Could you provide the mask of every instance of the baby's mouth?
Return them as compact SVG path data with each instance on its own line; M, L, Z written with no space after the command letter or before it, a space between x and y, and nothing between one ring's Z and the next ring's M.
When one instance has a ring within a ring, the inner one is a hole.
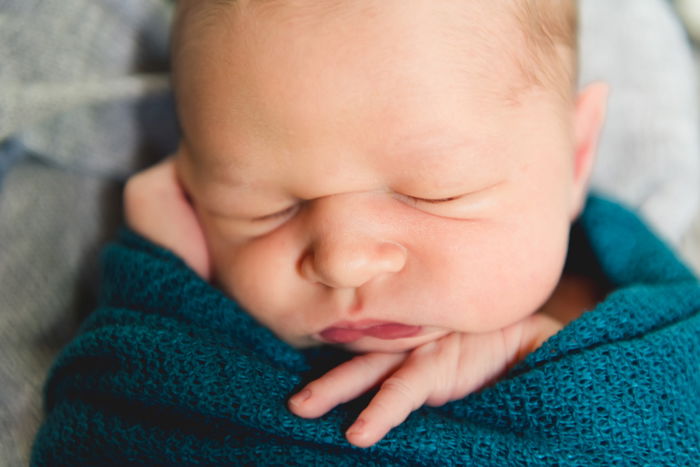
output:
M408 325L399 323L385 322L362 326L351 323L340 323L325 329L319 333L321 339L328 343L335 344L344 344L354 342L364 337L372 337L384 340L390 340L413 337L420 333L422 329L421 326Z

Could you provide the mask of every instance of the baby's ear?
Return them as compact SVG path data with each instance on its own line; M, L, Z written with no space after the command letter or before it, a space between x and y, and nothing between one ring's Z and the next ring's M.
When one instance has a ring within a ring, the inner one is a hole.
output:
M128 181L124 190L124 205L126 221L129 227L151 241L171 251L177 255L203 279L209 280L211 275L209 258L205 238L196 214L178 179L175 168L174 157L170 157L162 162L131 177Z
M587 193L588 185L596 155L599 138L605 118L609 88L606 83L596 82L585 87L578 94L574 110L574 176L572 214L572 220L577 217L584 205Z

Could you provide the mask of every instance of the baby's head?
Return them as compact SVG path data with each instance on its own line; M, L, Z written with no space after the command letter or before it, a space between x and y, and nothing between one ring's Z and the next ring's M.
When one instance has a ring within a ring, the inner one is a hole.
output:
M454 331L481 332L503 328L540 309L559 283L567 250L569 226L581 209L604 108L605 89L595 85L576 95L576 14L574 1L563 0L180 0L174 39L174 81L184 139L176 158L177 175L193 203L205 236L212 279L262 323L292 345L305 346L331 341L353 350L405 350Z

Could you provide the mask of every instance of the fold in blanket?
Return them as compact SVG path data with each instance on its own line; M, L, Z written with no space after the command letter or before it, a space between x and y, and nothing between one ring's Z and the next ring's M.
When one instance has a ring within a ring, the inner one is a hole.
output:
M633 214L606 200L591 198L575 229L583 234L600 270L613 290L602 303L563 329L492 386L439 408L422 407L371 449L359 449L347 444L342 434L367 400L342 405L317 421L298 418L286 410L286 399L305 381L348 356L329 348L300 351L289 347L251 319L242 309L192 272L174 255L127 231L105 251L102 303L56 362L46 385L46 419L35 441L32 465L407 465L635 464L656 465L700 465L700 285L690 272Z

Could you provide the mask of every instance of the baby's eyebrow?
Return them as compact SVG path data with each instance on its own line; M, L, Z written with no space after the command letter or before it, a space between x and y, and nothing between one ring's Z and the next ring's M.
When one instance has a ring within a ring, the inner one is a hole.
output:
M398 157L409 160L422 159L436 157L441 158L447 155L453 154L457 151L463 151L469 149L476 150L480 145L477 141L465 135L451 136L445 136L453 131L430 130L411 134L404 137L396 138L393 143L387 147L389 153Z
M505 158L504 142L493 138L475 138L468 135L460 137L445 137L443 133L436 133L431 137L422 139L418 138L397 144L392 153L395 170L402 168L402 175L409 180L430 182L437 187L447 190L451 187L457 188L469 183L455 172L454 167L459 166L469 166L470 179L478 185L480 180L487 178L493 178L496 172L503 172L509 164Z
M243 183L239 184L210 184L200 200L204 208L208 213L225 217L232 215L242 218L255 217L266 214L271 210L289 203L289 198L284 196L279 192L264 190L251 190L249 185Z
M417 140L398 143L390 149L391 158L397 167L404 167L407 171L411 168L443 170L453 166L457 159L472 158L487 151L472 139L454 139L450 140L439 138L434 138L430 140Z

